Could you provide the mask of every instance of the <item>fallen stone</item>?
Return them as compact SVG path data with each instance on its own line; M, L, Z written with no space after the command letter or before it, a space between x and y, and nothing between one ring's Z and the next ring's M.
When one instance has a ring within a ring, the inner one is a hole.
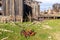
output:
M3 38L0 40L7 40L9 38L7 37Z
M14 31L4 29L0 29L0 31L8 32L12 32Z

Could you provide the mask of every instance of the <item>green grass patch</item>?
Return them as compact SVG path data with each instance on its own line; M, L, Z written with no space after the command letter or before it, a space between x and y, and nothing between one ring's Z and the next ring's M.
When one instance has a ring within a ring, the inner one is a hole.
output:
M60 19L57 20L57 19L56 20L46 20L37 24L36 23L32 25L29 25L32 24L31 22L24 22L24 23L17 22L16 24L18 24L18 25L16 25L14 23L0 23L0 29L6 29L6 30L10 30L13 31L13 32L10 33L10 32L5 32L0 30L0 40L6 37L8 37L6 40L50 40L48 37L50 36L52 36L51 40L56 40L54 39L53 35L50 35L56 32L60 32ZM27 30L33 29L36 33L35 36L30 36L30 37L26 38L24 36L21 36L20 32L21 32L21 30L26 29ZM52 29L43 29L42 25L49 25ZM18 26L19 25L19 26Z

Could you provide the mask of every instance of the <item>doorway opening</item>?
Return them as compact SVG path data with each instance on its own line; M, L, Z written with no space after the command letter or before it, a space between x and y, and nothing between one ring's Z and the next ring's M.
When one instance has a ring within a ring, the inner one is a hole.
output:
M0 11L0 16L2 16L2 13Z
M32 9L29 5L25 4L24 3L23 12L23 22L31 21L32 13Z

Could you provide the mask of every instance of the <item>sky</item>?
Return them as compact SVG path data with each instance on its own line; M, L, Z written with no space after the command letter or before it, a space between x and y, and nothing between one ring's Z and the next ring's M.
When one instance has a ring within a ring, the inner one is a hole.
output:
M35 1L42 2L40 5L40 10L43 10L41 11L46 10L50 8L52 9L52 5L55 3L60 3L60 0L37 0Z
M56 2L60 3L60 0L37 0L35 1L40 1L46 3L58 3Z

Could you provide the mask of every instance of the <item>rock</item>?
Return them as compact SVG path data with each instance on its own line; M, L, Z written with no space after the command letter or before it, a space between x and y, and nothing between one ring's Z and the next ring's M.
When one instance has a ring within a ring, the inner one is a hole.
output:
M2 38L1 40L7 40L8 37L4 37L6 38Z
M1 31L8 32L12 32L14 31L4 29L0 29Z

